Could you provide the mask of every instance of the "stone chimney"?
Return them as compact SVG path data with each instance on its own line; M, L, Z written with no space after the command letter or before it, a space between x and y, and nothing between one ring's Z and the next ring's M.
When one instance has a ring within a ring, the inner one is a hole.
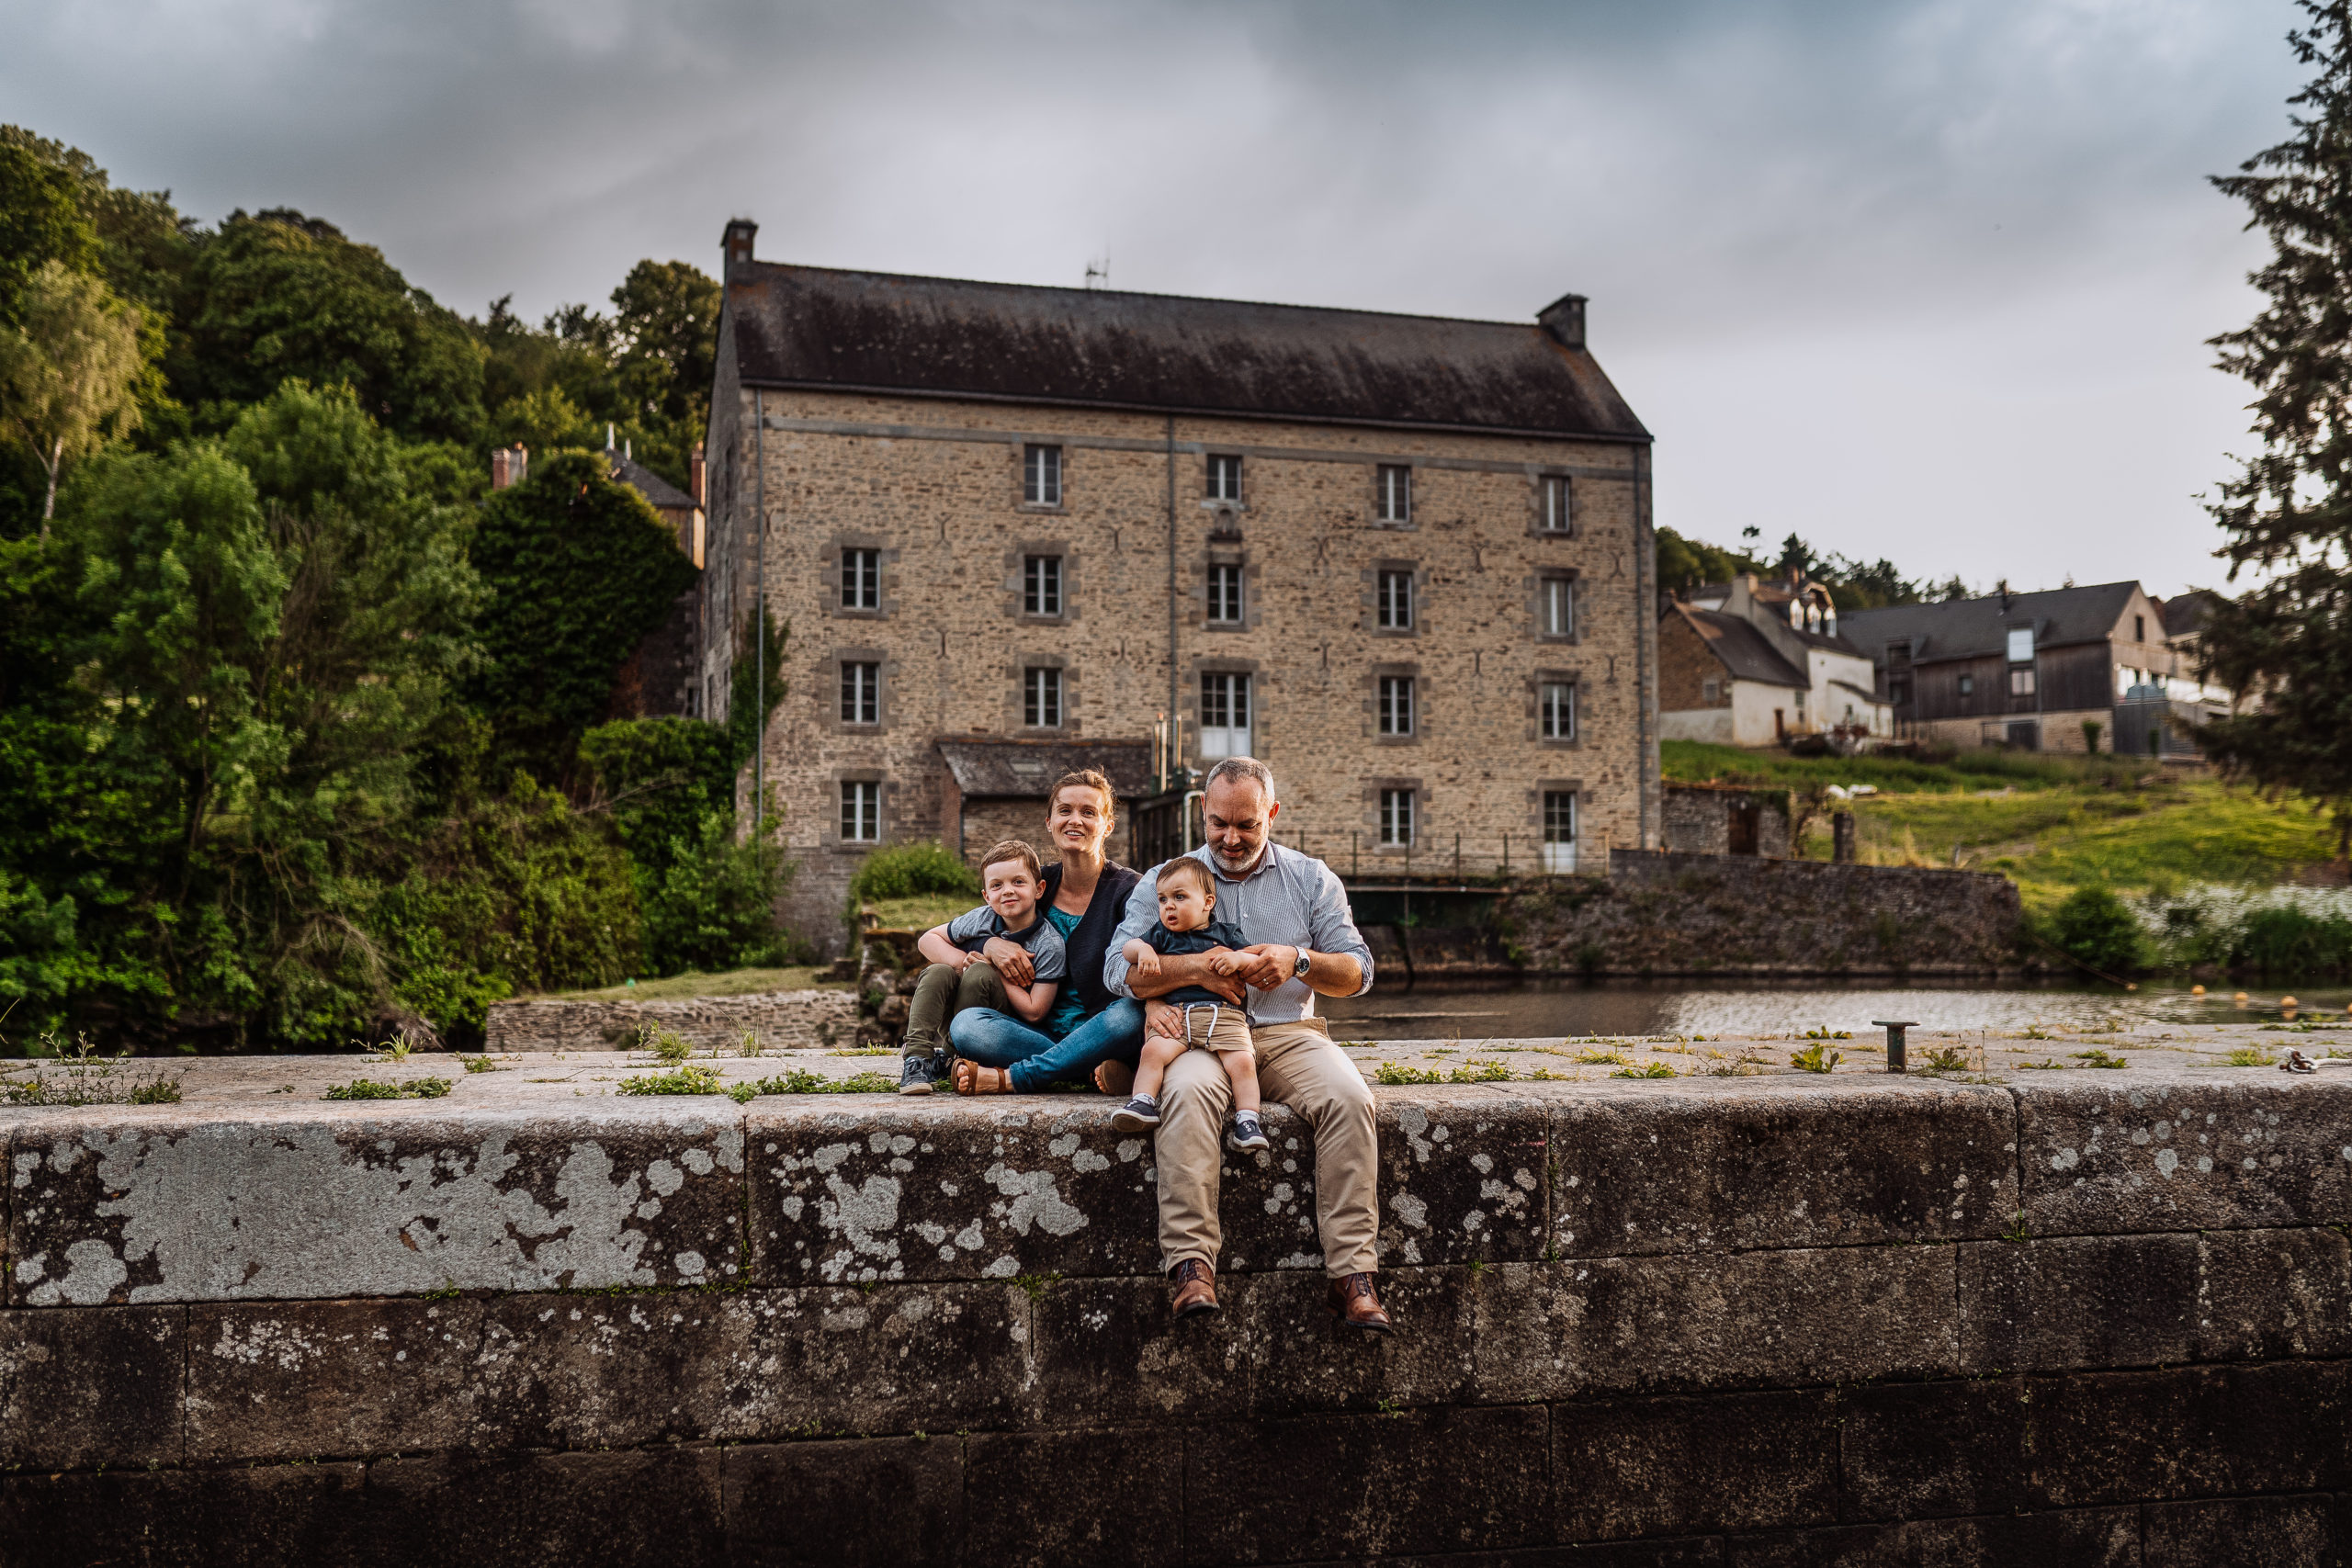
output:
M689 463L689 491L697 506L707 506L706 489L706 461L704 446L698 443L692 449Z
M495 449L492 455L492 489L496 490L504 489L522 482L526 476L528 457L527 448L519 445L512 448Z
M1588 297L1569 292L1538 312L1538 322L1553 339L1566 347L1582 350L1586 345L1586 310Z
M725 229L723 238L724 268L729 273L739 265L749 265L754 258L754 240L758 226L753 220L740 218L729 220Z

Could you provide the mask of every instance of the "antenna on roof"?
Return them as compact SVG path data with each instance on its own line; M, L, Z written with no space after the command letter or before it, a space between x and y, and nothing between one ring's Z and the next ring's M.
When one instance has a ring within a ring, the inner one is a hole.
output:
M1098 262L1091 260L1086 264L1082 287L1090 289L1108 287L1111 275L1111 260L1106 252L1105 255Z

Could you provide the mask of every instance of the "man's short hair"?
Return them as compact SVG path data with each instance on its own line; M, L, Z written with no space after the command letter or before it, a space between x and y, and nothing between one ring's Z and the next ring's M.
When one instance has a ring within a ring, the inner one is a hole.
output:
M1188 880L1195 882L1209 899L1215 899L1214 883L1205 866L1198 860L1187 855L1171 859L1160 867L1155 876L1155 888L1163 888L1175 882Z
M1041 863L1035 850L1026 841L1016 839L1007 839L997 843L987 852L980 862L980 870L984 878L989 869L1001 863L1017 861L1024 866L1033 880L1042 880Z
M1276 798L1273 775L1267 765L1254 758L1244 756L1229 756L1216 762L1210 771L1204 784L1204 790L1223 780L1248 780L1257 784L1270 800Z

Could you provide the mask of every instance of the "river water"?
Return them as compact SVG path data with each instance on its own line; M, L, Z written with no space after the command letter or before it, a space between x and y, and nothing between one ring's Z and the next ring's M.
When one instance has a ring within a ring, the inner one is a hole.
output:
M2105 1025L2120 1014L2126 1026L2262 1021L2284 1016L2280 1001L2291 996L2304 1019L2319 1010L2340 1015L2352 1004L2352 988L2337 986L2293 989L2223 984L2196 997L2187 986L2143 986L2131 992L2117 987L1936 986L1802 981L1785 983L1676 981L1528 982L1498 987L1379 988L1364 998L1327 1000L1326 1012L1349 1033L1369 1038L1398 1039L1672 1034L1783 1034L1816 1027L1862 1031L1874 1021L1906 1020L1931 1031L2016 1030L2034 1025L2084 1027Z

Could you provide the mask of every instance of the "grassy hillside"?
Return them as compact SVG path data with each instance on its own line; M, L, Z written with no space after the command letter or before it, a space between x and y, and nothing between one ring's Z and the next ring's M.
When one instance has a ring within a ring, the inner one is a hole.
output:
M1692 742L1666 742L1662 750L1667 778L1761 784L1792 790L1800 809L1827 785L1873 784L1882 793L1852 801L1865 863L1951 865L2006 873L2017 881L2029 908L2046 909L2078 886L2100 883L2120 893L2203 882L2268 885L2333 856L2333 834L2324 817L2300 802L2274 802L2204 775L2152 768L2133 758L2059 756L1996 751L1963 753L1947 764L1869 757L1806 759ZM1827 858L1831 803L1824 801L1807 825L1802 853Z

